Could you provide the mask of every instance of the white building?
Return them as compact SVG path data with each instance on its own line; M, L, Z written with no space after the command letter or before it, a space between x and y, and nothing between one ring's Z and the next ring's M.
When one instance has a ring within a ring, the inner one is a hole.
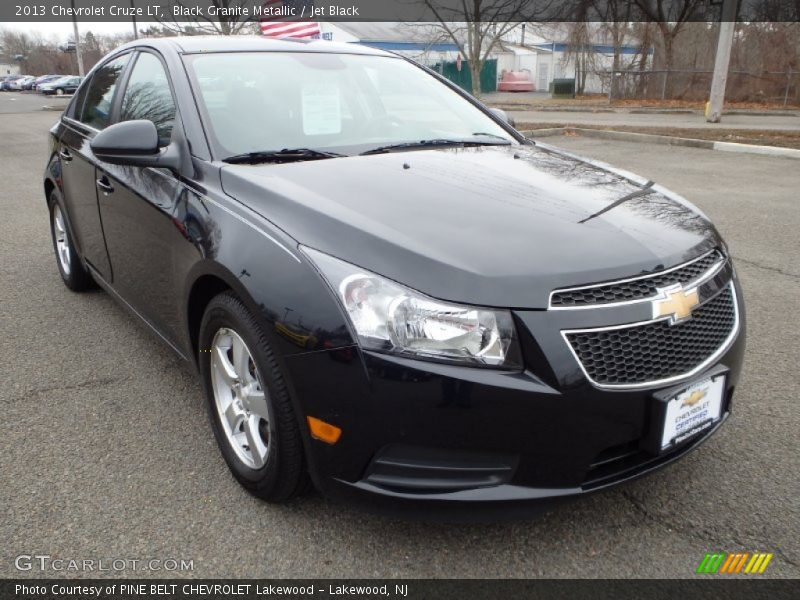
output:
M575 50L570 47L565 24L536 25L534 32L529 24L525 35L521 24L511 30L490 54L489 58L497 60L497 81L501 78L504 71L528 71L537 91L547 91L553 79L576 77L574 56ZM324 22L320 24L323 38L343 43L360 43L384 50L396 52L429 66L456 61L459 53L458 46L432 23L381 22ZM590 24L591 44L582 50L591 56L592 70L587 74L585 92L590 93L607 93L608 75L602 73L613 68L614 46L609 44L598 24ZM631 42L617 48L625 66L634 57L640 55L640 48ZM647 55L653 55L651 48Z
M320 24L323 39L347 43L359 43L380 49L399 53L425 65L430 65L445 61L455 61L459 53L457 45L437 32L430 24L397 22L355 22L351 23L335 22L324 22Z
M16 75L20 74L20 68L19 63L11 59L11 58L0 51L0 76L11 75Z
M521 23L507 34L502 53L498 53L498 77L504 70L530 70L537 90L546 92L553 79L576 78L575 54L580 52L586 56L590 65L586 78L585 93L606 93L609 80L608 72L613 68L615 49L599 23L588 23L590 43L579 50L571 46L567 28L569 24L560 23L547 25L536 24L533 30L528 23L524 30ZM641 56L641 48L631 40L626 40L616 50L621 59L621 67L626 68L633 59ZM647 49L648 61L652 60L653 48Z

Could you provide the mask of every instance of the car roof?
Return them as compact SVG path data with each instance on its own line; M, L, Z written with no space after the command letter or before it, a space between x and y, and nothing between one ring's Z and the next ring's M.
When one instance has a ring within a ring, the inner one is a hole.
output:
M149 47L163 51L172 51L180 53L243 52L265 51L282 52L289 52L340 53L383 56L395 56L389 53L373 48L353 43L339 43L323 40L278 39L261 36L250 36L236 35L234 36L188 36L140 39L122 46L119 50L141 47Z

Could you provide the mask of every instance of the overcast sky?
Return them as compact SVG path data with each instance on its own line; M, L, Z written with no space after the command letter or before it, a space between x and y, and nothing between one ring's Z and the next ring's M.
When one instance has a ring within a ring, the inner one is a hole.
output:
M37 31L47 37L55 36L61 43L73 37L73 22L6 22L0 24L0 28L4 28L32 33ZM82 37L88 31L104 34L126 32L132 32L132 22L84 22L78 21L79 31ZM139 28L148 27L151 23L140 23Z

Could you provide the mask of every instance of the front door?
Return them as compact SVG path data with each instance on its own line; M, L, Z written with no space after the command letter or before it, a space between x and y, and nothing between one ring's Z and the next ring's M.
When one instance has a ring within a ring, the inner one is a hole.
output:
M548 91L549 85L549 65L540 63L538 66L538 79L537 90L544 92Z
M180 296L173 256L176 248L188 243L173 222L174 212L188 190L169 170L112 165L102 162L98 168L99 203L107 247L114 273L114 288L140 315L173 344L181 338L179 328L182 321L175 298ZM140 52L136 58L122 96L119 112L119 121L142 119L153 121L159 133L159 142L162 147L169 144L176 115L175 105L166 73L159 57L149 52Z

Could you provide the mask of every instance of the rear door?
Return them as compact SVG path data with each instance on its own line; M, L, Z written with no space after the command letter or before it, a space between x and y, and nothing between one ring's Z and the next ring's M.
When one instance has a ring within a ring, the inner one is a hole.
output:
M95 171L98 161L92 152L89 144L92 138L109 124L117 84L130 58L130 54L125 54L111 60L96 71L88 85L82 88L68 114L61 118L65 126L59 147L64 197L68 217L81 255L108 281L112 281L112 272L105 244L101 218L99 213Z

